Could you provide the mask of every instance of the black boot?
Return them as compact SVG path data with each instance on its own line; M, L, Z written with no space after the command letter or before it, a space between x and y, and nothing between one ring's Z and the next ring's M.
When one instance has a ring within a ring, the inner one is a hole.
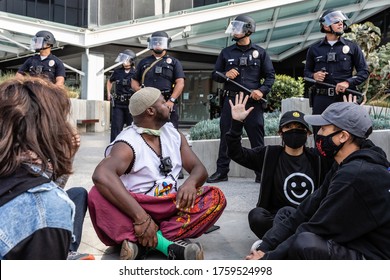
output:
M209 177L206 182L209 183L215 183L223 181L228 181L228 177L227 174L221 173L217 171L218 172L216 172Z

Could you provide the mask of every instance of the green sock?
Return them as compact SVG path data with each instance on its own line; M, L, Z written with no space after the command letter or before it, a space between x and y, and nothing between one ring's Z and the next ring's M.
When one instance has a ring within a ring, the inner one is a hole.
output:
M174 243L175 242L170 241L164 237L163 236L161 230L160 230L155 234L157 234L157 238L158 240L157 245L155 249L161 252L165 255L168 256L168 246Z

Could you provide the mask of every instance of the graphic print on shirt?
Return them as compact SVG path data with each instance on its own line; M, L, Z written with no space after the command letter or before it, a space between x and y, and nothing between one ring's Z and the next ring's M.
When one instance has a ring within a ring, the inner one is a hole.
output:
M309 195L314 192L314 182L310 177L303 173L298 172L290 174L284 181L283 189L285 196L287 200L296 205L298 205Z

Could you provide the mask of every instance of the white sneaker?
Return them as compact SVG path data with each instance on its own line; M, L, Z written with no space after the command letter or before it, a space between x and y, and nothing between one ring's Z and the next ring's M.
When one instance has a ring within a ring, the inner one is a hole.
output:
M263 241L260 239L256 241L252 244L251 249L251 251L256 250L257 250L257 249L259 246Z

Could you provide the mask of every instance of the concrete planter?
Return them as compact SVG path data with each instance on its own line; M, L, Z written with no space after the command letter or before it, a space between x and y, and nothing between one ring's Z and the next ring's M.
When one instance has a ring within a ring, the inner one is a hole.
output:
M219 144L220 140L218 139L211 140L193 140L189 142L192 147L192 149L205 166L210 176L212 174L216 171L216 162L218 155ZM390 130L375 130L369 138L386 152L388 160L390 160ZM241 166L233 161L231 161L230 165L230 169L229 176L236 177L256 178L254 172L246 168ZM270 136L265 138L265 145L277 145L281 144L281 138L278 136ZM244 147L250 147L248 138L243 138L242 143ZM307 145L313 148L313 137L310 135Z
M87 100L77 99L71 98L71 111L70 122L77 128L80 133L87 132L102 132L110 128L110 101L91 100ZM77 120L89 120L92 119L96 119L99 121L97 123L93 123L81 125L77 125Z

